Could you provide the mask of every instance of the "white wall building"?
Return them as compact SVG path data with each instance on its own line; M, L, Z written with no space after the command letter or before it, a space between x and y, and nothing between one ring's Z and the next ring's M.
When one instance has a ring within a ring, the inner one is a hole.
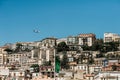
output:
M88 34L82 34L78 35L79 39L79 45L85 45L92 46L92 45L94 42L96 38L95 34L90 33Z
M104 42L109 42L116 41L120 41L120 35L115 33L104 33Z
M96 76L95 74L94 80L120 80L120 72L113 71L110 71L106 72L99 72Z
M59 44L61 42L65 42L67 45L67 38L61 38L56 40L57 44Z

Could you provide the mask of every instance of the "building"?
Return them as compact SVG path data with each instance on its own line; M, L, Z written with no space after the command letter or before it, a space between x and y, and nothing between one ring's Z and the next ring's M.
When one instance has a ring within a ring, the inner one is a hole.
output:
M19 64L17 65L25 66L29 64L28 60L29 62L29 58L30 60L32 55L31 56L31 52L17 52L19 53L15 53L9 54L7 56L9 66L10 65L14 65Z
M115 41L113 42L120 41L120 35L115 33L104 33L104 42L110 42Z
M107 71L104 71L100 72L95 75L93 80L120 80L120 72L118 71L109 71L105 72Z
M61 42L65 42L67 45L67 38L61 38L56 40L57 44L59 44Z
M68 36L67 39L67 45L78 45L78 37L74 36Z
M3 51L9 47L5 46L4 47L0 47L0 65L5 65L7 62L7 52L5 51Z
M92 33L88 33L90 34L82 34L78 35L79 41L79 45L82 45L80 46L85 45L92 46L92 45L96 39L96 35Z
M54 64L54 56L56 52L56 47L55 49L56 44L56 40L58 39L55 38L46 38L42 40L40 45L39 48L40 51L39 56L39 63L40 65L44 63L46 60L47 62L50 61L53 66Z
M57 43L56 42L57 39L52 37L48 38L46 38L42 40L41 39L41 43L40 47L42 48L46 48L55 47Z
M54 78L54 66L40 66L40 74L45 75L47 75L47 77Z

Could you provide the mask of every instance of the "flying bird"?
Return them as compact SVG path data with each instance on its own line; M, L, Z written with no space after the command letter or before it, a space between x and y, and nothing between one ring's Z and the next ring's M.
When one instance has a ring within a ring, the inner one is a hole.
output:
M40 31L38 30L33 30L34 33L40 33Z

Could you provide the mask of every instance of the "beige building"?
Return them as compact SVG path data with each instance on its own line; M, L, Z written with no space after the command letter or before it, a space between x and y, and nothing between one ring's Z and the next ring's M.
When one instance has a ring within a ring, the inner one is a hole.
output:
M114 42L119 41L120 41L120 35L115 33L104 33L104 42L109 42L116 41Z
M96 35L91 33L87 34L82 34L78 35L79 39L79 45L85 45L92 46L92 45L94 42L96 38Z
M0 47L0 65L3 65L7 63L7 53L8 52L4 51L7 47L7 46L3 47Z
M120 72L118 71L109 71L105 72L107 71L101 71L103 72L98 72L100 73L96 74L93 80L120 80Z
M65 42L67 45L67 38L61 38L56 40L57 44L59 44L61 42Z
M31 60L31 52L20 52L18 53L14 53L6 55L9 57L7 57L8 59L8 64L10 65L17 64L23 66L25 66L29 64L28 60L29 61L30 58Z
M40 49L39 56L39 61L38 61L40 65L44 63L46 61L51 61L52 65L54 65L54 56L56 52L55 46L57 45L56 42L56 38L46 38L42 40L40 45L39 46L39 51Z

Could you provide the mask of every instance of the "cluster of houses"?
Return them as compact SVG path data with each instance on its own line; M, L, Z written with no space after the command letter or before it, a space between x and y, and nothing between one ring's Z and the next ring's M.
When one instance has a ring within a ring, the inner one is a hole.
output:
M92 33L87 33L89 34L80 34L76 36L69 36L65 38L58 39L53 37L46 38L41 40L42 41L28 42L18 42L14 44L6 44L5 46L1 46L0 49L0 79L3 80L48 80L119 80L120 78L120 71L119 73L120 67L120 62L119 58L109 59L105 58L107 57L97 58L96 55L101 53L98 51L94 51L88 50L90 51L85 51L80 47L84 45L92 46L94 43L96 39L96 35ZM65 42L66 44L72 50L66 51L66 54L68 59L69 69L63 69L61 67L59 72L55 72L55 58L56 56L60 57L60 60L62 60L64 55L64 52L57 52L57 45L62 42ZM112 33L104 33L104 42L119 41L120 41L120 37L118 34ZM35 64L39 65L39 70L40 71L36 72L33 70L35 69L30 67L33 65ZM109 54L114 54L119 55L120 53L120 51L115 51L113 52L109 52L105 53L106 55Z

